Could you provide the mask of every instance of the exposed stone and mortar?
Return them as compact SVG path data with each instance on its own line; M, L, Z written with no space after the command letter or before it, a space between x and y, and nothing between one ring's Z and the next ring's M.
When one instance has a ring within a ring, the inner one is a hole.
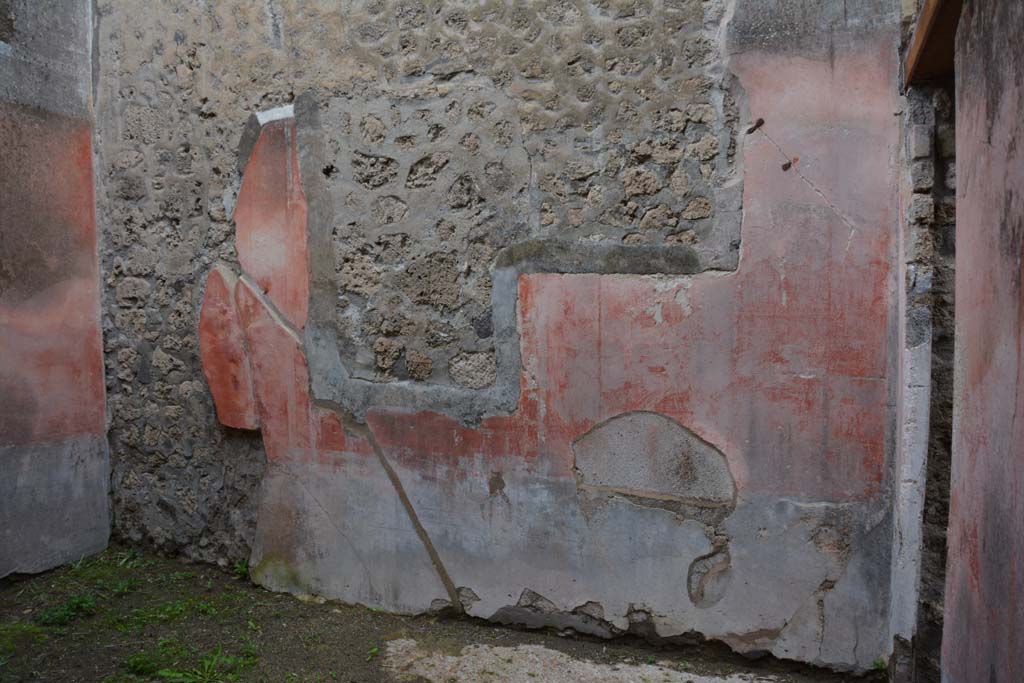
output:
M489 263L502 248L529 237L574 235L578 240L695 244L709 267L735 267L738 250L738 183L731 183L738 112L714 48L722 8L694 1L669 4L507 6L503 3L427 8L416 3L355 3L344 8L236 2L207 7L190 3L97 3L99 64L97 157L105 282L105 334L115 462L116 528L121 535L209 559L242 556L252 536L252 498L265 459L258 439L218 427L200 376L195 331L202 276L216 260L234 262L230 220L239 182L237 146L247 116L314 89L323 94L326 157L321 168L339 216L331 225L330 297L336 305L327 316L355 376L381 381L405 380L483 390L499 381L499 366L491 320ZM516 370L505 362L504 384L517 383ZM515 401L515 387L503 390L505 410ZM464 93L478 93L478 101L462 103Z
M330 98L322 114L325 188L334 210L331 225L338 310L330 312L352 377L382 381L406 379L482 390L497 381L490 267L497 254L520 242L547 239L631 244L700 243L715 267L735 267L738 244L737 199L722 197L733 174L737 110L713 51L719 8L689 1L673 6L580 6L562 1L538 5L429 8L399 6L393 19L383 6L351 15L357 41L385 58L384 69L398 73L367 92ZM731 221L715 221L716 207L730 200Z
M631 130L606 110L590 131L550 130L526 82L543 78L543 63L507 80L493 57L474 63L472 51L376 73L356 86L298 87L292 108L260 108L245 126L239 155L244 171L234 212L238 261L210 273L201 330L211 340L207 376L227 378L217 410L245 422L254 406L270 462L259 495L252 575L265 586L414 612L449 608L507 623L550 625L606 636L630 632L654 638L715 637L744 652L762 652L860 670L889 653L891 483L896 353L891 230L897 219L894 175L897 14L882 4L849 16L827 3L809 16L788 5L767 19L745 3L686 15L687 6L639 11L680 17L688 42L714 37L709 61L674 60L666 82L708 79L708 93L650 95ZM413 12L403 5L381 25L445 36L447 11ZM853 83L862 104L841 114L830 108L797 108L797 103ZM517 25L515 7L506 14L469 16L481 37ZM212 330L238 327L245 343L218 345ZM358 37L339 50L372 71ZM645 24L634 5L607 30ZM602 87L619 82L618 57L603 63ZM537 19L536 51L558 38ZM305 34L290 34L284 11L281 35L301 50ZM396 39L352 21L387 48ZM640 61L639 84L645 79L664 64ZM865 206L845 186L880 199ZM657 117L670 96L679 113ZM823 299L812 283L829 272ZM779 98L778 78L798 90ZM860 162L837 164L842 148ZM554 95L569 92L556 77Z
M901 201L904 217L902 258L905 270L903 301L904 329L902 416L900 478L905 494L900 497L896 571L902 573L905 588L898 592L903 601L900 637L913 647L900 654L903 679L930 683L939 680L948 509L953 383L953 341L955 225L955 158L952 83L917 86L907 89L902 156Z
M952 427L956 181L953 73L928 79L905 72L901 156L900 196L903 219L900 253L904 282L900 293L902 386L899 407L900 431L896 464L900 493L896 500L896 523L894 529L894 601L892 615L896 647L891 668L894 681L939 682L950 475L950 448ZM908 53L917 33L926 30L915 20L923 15L924 2L904 2L904 54Z

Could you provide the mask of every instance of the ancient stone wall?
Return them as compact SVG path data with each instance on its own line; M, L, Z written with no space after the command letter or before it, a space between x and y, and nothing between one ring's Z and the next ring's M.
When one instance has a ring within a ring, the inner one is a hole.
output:
M252 539L254 497L266 459L258 436L219 426L199 363L196 329L204 272L218 259L234 261L230 216L237 185L237 143L246 117L264 95L273 102L288 98L287 84L261 72L261 55L274 54L267 23L265 36L250 32L245 7L225 8L225 18L192 2L98 2L96 35L98 56L96 169L104 291L103 321L109 405L115 533L127 539L146 542L199 559L224 563L245 558ZM267 8L250 3L251 18L260 26ZM249 53L235 59L233 68L211 69L213 62L231 66L235 48ZM241 87L250 77L265 78L263 88ZM219 31L226 19L234 30Z
M1024 24L1024 4L1010 0L966 1L957 36L956 93L956 243L956 340L951 492L941 680L1008 682L1024 679L1024 663L1019 654L1024 645L1024 572L1020 572L1024 557L1024 429L1018 415L1022 408L1021 384L1024 367L1024 314L1021 309L1024 248L1024 156L1020 144L1024 131L1024 49L1019 39L1019 27Z
M901 427L897 452L897 468L900 484L896 505L897 523L895 531L894 584L901 586L894 594L894 629L901 642L896 680L938 682L946 549L945 538L948 512L950 445L952 423L955 220L955 161L952 86L951 82L914 86L906 90L901 158L901 205L904 220L901 243L904 286L901 298L903 352L901 358L903 384L899 404Z
M898 12L891 2L842 3L673 1L506 3L232 1L208 3L99 2L100 195L105 231L106 318L118 532L211 559L252 552L253 577L265 586L415 613L446 608L501 622L660 638L713 637L736 648L863 671L890 652L897 332L895 278Z
M186 2L98 3L100 216L104 226L105 332L114 450L116 529L120 534L209 559L242 555L252 532L252 497L265 459L258 439L217 426L199 368L195 332L203 275L215 261L235 262L230 225L239 185L239 138L250 113L287 103L306 90L320 93L325 151L320 167L331 213L313 258L320 304L312 308L332 358L339 357L352 376L379 384L404 380L469 390L446 400L468 417L514 406L518 381L516 345L500 350L492 319L490 263L502 249L530 239L557 236L591 245L606 262L610 245L668 245L663 254L698 254L703 268L734 268L738 257L740 185L734 173L738 107L716 49L724 5L696 1L615 3L476 4L254 2L241 0L207 7ZM379 392L370 387L351 403L401 402L408 391ZM647 271L693 270L693 263L661 269L640 249ZM590 270L615 271L613 263Z
M612 5L553 2L533 5L368 6L352 12L352 41L383 57L396 76L358 94L329 98L321 115L324 182L311 185L331 207L320 248L334 251L333 268L314 273L315 291L326 299L318 329L333 330L351 378L382 382L407 380L481 390L501 382L515 384L518 369L512 352L498 353L491 298L514 297L514 292L495 290L490 268L496 257L516 260L512 246L532 242L531 259L543 259L547 239L566 243L579 259L587 248L617 245L694 245L705 259L702 267L735 268L739 243L739 185L734 176L737 106L714 45L723 7L695 2ZM351 385L335 391L340 396L368 390L373 404L403 400L401 391L377 392ZM606 256L582 269L611 273L623 267ZM467 395L477 414L489 411L487 394ZM499 374L499 358L512 360Z
M0 575L44 570L105 548L108 536L108 458L99 313L99 290L92 160L91 15L88 1L15 0L0 3L0 341Z

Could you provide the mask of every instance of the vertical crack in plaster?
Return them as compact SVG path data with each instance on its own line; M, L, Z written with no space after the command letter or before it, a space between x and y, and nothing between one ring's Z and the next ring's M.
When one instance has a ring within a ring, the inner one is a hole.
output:
M816 605L818 613L818 630L817 634L818 644L817 656L819 661L821 660L824 643L826 627L825 600L826 594L835 586L835 582L827 579L821 583L816 593Z
M283 23L281 9L279 5L279 0L267 0L266 6L268 15L270 22L272 45L278 49L283 49Z

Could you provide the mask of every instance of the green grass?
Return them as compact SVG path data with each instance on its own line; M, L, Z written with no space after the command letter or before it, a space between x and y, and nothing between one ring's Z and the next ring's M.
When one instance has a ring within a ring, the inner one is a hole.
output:
M117 633L133 633L142 644L123 651L114 662L118 671L105 677L102 683L227 683L238 680L239 674L259 660L257 641L263 629L246 612L246 587L218 583L214 577L196 570L148 571L161 561L141 555L136 551L111 549L39 577L14 590L24 614L19 621L0 621L0 683L8 683L8 668L36 650L43 639L61 642L73 628L77 637L94 632L96 638L119 640ZM199 650L183 644L180 633L194 622L215 620L226 623L240 620L247 630L239 641L228 642L214 650L207 642ZM248 575L248 563L239 561L232 570L237 579ZM155 642L155 635L169 635Z
M248 579L249 575L249 566L247 560L240 560L235 562L232 568L232 572L237 579Z
M127 614L112 615L112 626L119 631L140 630L148 625L173 622L192 615L209 616L217 614L219 610L216 605L212 602L195 598L184 598L165 602L154 607L140 608L135 608Z
M95 614L98 608L96 596L90 593L81 593L70 596L62 603L43 610L36 615L35 621L42 626L64 626L80 618Z
M21 647L26 646L46 638L46 633L44 629L34 624L19 622L12 622L6 623L0 622L0 657L6 657L16 652Z
M197 666L187 669L161 669L155 673L166 683L229 683L237 680L240 673L254 664L256 659L254 655L244 654L240 656L232 656L226 654L219 648L213 652L201 657Z
M194 656L194 651L173 638L163 638L155 647L133 653L120 664L124 672L107 678L103 683L129 683L158 680L164 683L229 683L237 680L241 673L252 666L258 660L259 654L257 644L250 639L245 642L239 655L227 654L222 647L202 656L192 666L188 663Z
M152 678L161 670L167 670L179 665L192 656L192 651L187 647L174 638L161 638L155 647L137 652L126 658L122 663L122 668L130 675Z
M55 575L49 587L56 591L75 591L92 590L102 592L116 592L119 587L123 593L127 583L134 583L131 576L139 570L150 566L151 562L144 559L135 550L114 551L108 550L95 556L83 559L69 566L66 570Z

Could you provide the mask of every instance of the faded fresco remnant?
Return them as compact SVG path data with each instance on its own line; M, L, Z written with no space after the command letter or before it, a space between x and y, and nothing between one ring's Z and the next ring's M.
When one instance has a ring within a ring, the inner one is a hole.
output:
M245 409L253 397L269 463L259 494L252 576L265 586L410 612L454 610L506 623L671 639L698 633L736 648L862 671L887 654L891 526L889 496L895 359L890 234L898 216L892 156L900 134L894 116L895 36L875 13L824 30L815 16L801 29L813 45L828 31L838 48L795 60L740 3L721 34L733 85L717 102L732 98L754 119L741 131L720 107L695 120L680 110L679 132L621 148L610 143L579 170L564 142L573 134L536 134L522 101L462 68L424 77L424 84L338 98L303 92L292 107L252 115L242 142L243 177L236 208L238 267L217 266L208 277L199 342L218 413L253 427ZM669 239L682 221L708 220L712 235L723 214L743 223L727 240L700 244ZM626 239L636 227L600 218L628 201L674 216L675 225L650 219L645 240ZM700 139L713 128L736 135L735 148L701 174ZM560 213L602 180L602 206L574 226ZM688 214L685 190L707 182L717 200ZM806 106L853 87L856 107ZM718 172L742 160L742 186ZM238 321L245 342L214 332ZM545 222L545 203L560 207L556 221ZM694 153L692 174L671 180ZM727 197L729 187L743 187L742 202ZM297 296L309 282L308 307ZM616 139L606 127L596 140Z
M92 158L92 103L89 93L91 55L88 49L91 16L86 4L16 3L16 22L7 3L0 3L0 250L0 552L0 578L15 572L40 572L105 548L109 534L108 469L102 346L99 315L100 286Z
M750 656L770 655L857 673L887 667L893 682L1021 681L1024 469L1018 456L1021 370L1024 58L1013 30L1024 23L1020 0L0 0L0 578L75 561L118 540L244 572L265 588L411 614L462 614L518 627L677 644L712 639ZM470 671L484 660L437 657L398 640L390 660Z

